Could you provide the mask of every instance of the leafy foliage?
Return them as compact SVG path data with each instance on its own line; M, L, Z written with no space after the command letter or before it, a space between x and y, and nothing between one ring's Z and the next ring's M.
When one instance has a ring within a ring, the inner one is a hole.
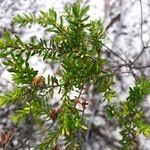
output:
M45 137L36 148L41 150L57 148L61 145L67 149L79 149L79 142L77 138L79 133L87 130L87 129L84 117L84 111L89 103L82 99L82 94L85 90L86 85L93 84L97 86L98 92L102 93L105 101L108 101L110 104L107 109L108 115L116 120L119 124L122 130L121 135L122 133L123 138L120 142L124 148L130 149L134 142L135 130L144 133L145 135L149 135L150 130L148 125L144 123L144 115L140 109L140 105L143 101L145 95L149 93L150 86L149 81L142 81L133 88L130 88L130 94L126 101L119 106L111 105L111 101L115 94L111 87L113 84L113 73L105 67L107 60L102 57L103 50L102 45L105 38L105 34L103 24L101 20L91 21L88 19L90 18L87 14L90 6L81 7L78 0L72 7L64 7L65 14L59 17L53 8L47 11L49 12L41 11L39 16L35 16L31 14L16 15L13 20L17 25L24 26L38 24L42 26L47 32L55 34L49 39L41 39L38 41L34 38L27 42L25 42L19 37L15 35L11 35L7 32L5 32L2 39L0 39L0 57L5 59L3 62L7 69L12 75L12 79L16 85L16 87L13 91L0 96L0 105L8 105L16 103L21 106L11 118L14 123L17 124L24 122L28 117L32 118L33 124L39 125L39 131L42 127L42 132L45 131ZM59 80L57 76L52 76L48 75L47 77L38 74L38 71L30 67L29 60L31 57L36 55L41 56L44 61L57 61L62 67ZM53 98L56 91L61 95L59 108L56 108L48 102ZM77 88L79 92L78 96L71 100L70 93ZM78 109L77 105L80 105L82 109ZM60 143L60 138L63 139ZM48 124L48 129L46 125L46 124ZM61 144L61 142L66 144Z
M144 100L145 96L148 94L150 94L150 81L142 79L133 88L130 88L129 92L129 96L128 96L126 101L121 103L120 106L110 105L107 108L107 112L108 116L116 120L118 123L121 129L120 133L122 136L122 140L120 140L120 144L122 145L122 149L125 150L129 150L135 148L137 143L136 138L139 133L143 133L146 136L150 136L150 127L145 121L144 113L143 113L141 109L141 105Z

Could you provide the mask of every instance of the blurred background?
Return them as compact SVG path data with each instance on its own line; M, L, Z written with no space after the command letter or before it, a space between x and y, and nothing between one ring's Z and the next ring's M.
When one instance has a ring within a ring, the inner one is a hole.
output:
M113 71L115 84L113 88L117 91L117 96L115 100L116 103L125 100L128 95L129 86L133 86L135 82L139 77L144 76L149 79L150 75L150 5L150 0L81 0L82 5L90 5L90 9L89 14L92 19L101 19L103 20L106 32L106 38L104 48L104 57L108 60L110 69ZM119 150L119 145L118 141L120 140L119 128L116 123L109 119L104 112L107 103L103 102L101 95L96 92L96 87L93 86L89 87L88 95L86 97L90 104L85 114L88 126L87 134L80 137L82 142L81 149L86 150ZM29 12L38 15L40 10L47 10L53 6L58 13L63 13L63 5L71 5L76 1L72 0L21 0L0 0L0 36L1 38L4 31L8 31L14 34L20 35L24 40L28 40L34 36L38 39L41 38L47 38L50 36L40 26L36 25L32 27L20 28L12 23L12 17L18 14ZM40 139L40 136L34 134L35 128L28 119L26 122L16 128L15 134L9 144L8 149L11 150L21 150L30 149L30 145L34 143ZM59 65L52 62L43 62L42 58L38 57L33 57L30 62L31 66L39 71L39 74L47 75L48 73L53 74L59 69ZM0 109L0 130L4 131L10 128L12 125L10 121L10 116L18 106L12 106ZM11 81L11 75L6 70L4 66L0 62L0 90L1 94L13 88L13 84ZM138 138L138 142L139 150L150 150L150 138L140 135ZM141 107L145 113L146 121L150 124L150 97L148 96Z

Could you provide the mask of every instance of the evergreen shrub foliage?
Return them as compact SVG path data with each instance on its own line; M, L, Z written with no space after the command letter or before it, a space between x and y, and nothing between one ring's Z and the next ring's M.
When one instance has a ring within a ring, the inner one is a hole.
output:
M28 117L32 118L32 122L39 127L39 130L45 131L45 136L40 143L34 148L43 150L50 149L59 149L60 144L59 142L62 138L64 142L63 145L64 149L80 149L79 147L78 134L87 130L84 114L85 109L87 108L88 102L82 99L82 94L90 84L94 84L97 88L98 92L102 93L105 101L107 101L108 105L106 112L109 117L117 122L120 127L122 138L120 142L121 149L129 150L136 146L136 138L139 133L143 133L146 137L150 135L150 126L145 123L144 114L141 109L141 103L143 103L145 96L150 93L150 81L145 79L138 81L135 86L130 88L129 96L125 102L123 102L116 106L112 99L116 94L111 87L113 83L113 75L112 71L106 68L107 60L102 57L103 51L102 45L103 45L105 37L105 31L101 20L97 20L91 21L88 14L89 6L85 6L81 7L78 0L73 6L65 6L63 15L59 17L53 8L48 10L47 12L41 11L39 17L31 14L18 15L12 19L15 23L22 27L37 24L43 27L46 32L55 34L49 39L41 39L38 41L34 38L27 42L25 42L18 36L5 32L0 40L0 57L3 58L3 63L12 76L12 79L15 84L15 89L0 96L0 106L6 105L17 104L20 106L11 117L13 124L22 124ZM58 77L49 75L46 77L38 74L38 71L31 68L29 61L34 55L42 57L44 61L55 62L59 63L62 66ZM56 90L61 95L59 107L57 108L48 103L56 94ZM78 96L73 99L70 97L70 93L78 88ZM49 128L45 128L45 123L49 123ZM81 109L78 108L77 105L81 105Z

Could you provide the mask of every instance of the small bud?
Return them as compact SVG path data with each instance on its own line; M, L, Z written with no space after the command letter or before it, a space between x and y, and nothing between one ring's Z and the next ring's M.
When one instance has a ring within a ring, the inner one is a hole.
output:
M0 144L4 145L8 143L12 136L14 131L12 128L11 130L10 130L7 132L6 133L2 132L0 134Z
M57 118L58 116L58 112L59 114L61 111L61 109L56 110L54 109L53 109L50 114L50 120L51 118L54 122Z
M33 78L32 82L32 86L37 87L42 85L44 79L45 78L41 75L38 76Z
M60 150L60 146L57 144L51 149L54 150Z

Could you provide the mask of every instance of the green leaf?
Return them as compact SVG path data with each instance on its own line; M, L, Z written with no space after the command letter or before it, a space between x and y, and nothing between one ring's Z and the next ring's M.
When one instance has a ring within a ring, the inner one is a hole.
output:
M85 6L87 7L81 9L81 13L80 14L82 18L85 14L86 16L86 14L89 10L89 6ZM88 15L88 17L89 17L89 16Z
M6 102L4 97L2 96L0 96L0 106L6 105L5 104Z
M47 78L48 82L48 85L50 85L51 78L49 74Z
M29 14L23 13L25 14L15 16L13 19L13 22L20 25L20 26L24 26L23 27L27 25L27 24L31 24L30 25L35 23L36 19L36 17L31 13L27 13Z
M27 116L22 110L17 110L17 112L12 116L11 117L12 122L15 124L19 123L24 121Z
M72 8L74 16L77 18L79 18L80 12L80 6L79 2L76 2L73 6Z
M143 130L143 134L146 136L150 136L150 128L146 128L148 129Z
M108 105L106 108L106 113L110 118L114 118L117 112L116 113L115 106L113 105Z
M0 49L6 48L5 47L4 40L2 39L0 39ZM1 54L3 52L0 52L0 56Z
M5 40L10 40L11 38L10 33L8 32L4 32L3 35Z

